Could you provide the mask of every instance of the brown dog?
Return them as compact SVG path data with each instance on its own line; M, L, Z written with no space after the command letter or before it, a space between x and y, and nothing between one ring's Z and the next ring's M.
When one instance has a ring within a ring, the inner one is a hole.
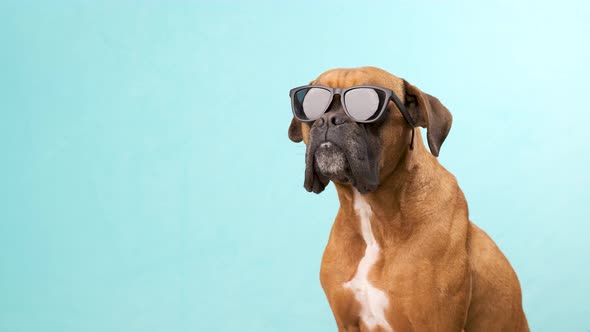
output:
M384 119L378 123L359 124L345 114L339 98L335 97L329 109L321 118L310 124L293 119L289 129L289 138L295 142L304 141L307 146L305 188L319 194L331 179L337 189L340 205L322 260L320 279L340 331L528 331L528 324L522 308L521 291L517 277L508 261L489 236L469 220L467 202L453 175L440 165L436 157L451 127L452 115L438 100L399 78L373 66L351 69L333 69L322 74L310 84L338 88L365 85L381 86L392 90L404 104L415 124L427 129L427 139L431 154L425 149L419 130L410 127L391 100ZM411 149L412 131L415 131L415 140Z

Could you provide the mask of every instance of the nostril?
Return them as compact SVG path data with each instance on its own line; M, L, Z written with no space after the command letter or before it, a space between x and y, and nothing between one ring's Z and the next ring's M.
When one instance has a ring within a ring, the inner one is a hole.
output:
M320 127L324 126L325 122L324 118L320 118L317 120L316 121L317 124L316 125Z
M344 123L345 122L345 118L339 114L332 116L330 119L331 124L334 125L340 125Z

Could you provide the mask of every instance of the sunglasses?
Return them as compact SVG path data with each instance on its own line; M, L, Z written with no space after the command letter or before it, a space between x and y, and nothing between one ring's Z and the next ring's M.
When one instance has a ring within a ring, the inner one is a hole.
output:
M329 108L333 100L334 95L340 95L343 108L348 117L359 123L372 123L380 120L385 113L389 100L393 101L411 127L415 127L414 120L410 117L406 108L392 90L377 86L355 86L343 89L326 87L317 85L307 85L299 87L290 90L290 95L293 113L295 118L302 122L312 122L320 118Z

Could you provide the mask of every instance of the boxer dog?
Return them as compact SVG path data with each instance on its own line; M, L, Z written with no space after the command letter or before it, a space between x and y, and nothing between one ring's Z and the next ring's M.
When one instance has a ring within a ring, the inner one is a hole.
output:
M335 184L340 204L321 263L320 280L332 310L339 331L484 331L529 331L523 310L519 281L509 262L488 235L469 220L467 203L455 177L440 164L436 158L451 127L452 116L437 98L423 92L406 81L378 68L364 67L352 69L336 69L325 72L307 86L290 90L294 116L287 133L293 142L305 141L306 149L305 189L319 194L331 180ZM430 152L425 148L418 127L424 127Z

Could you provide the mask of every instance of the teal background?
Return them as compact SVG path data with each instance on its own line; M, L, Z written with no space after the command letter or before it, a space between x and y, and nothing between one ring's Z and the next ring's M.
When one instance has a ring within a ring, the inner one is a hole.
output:
M303 190L304 145L291 143L286 135L290 117L288 89L305 84L327 68L373 65L393 72L439 98L453 113L455 122L441 153L440 162L455 174L470 204L471 219L488 232L510 259L522 282L525 309L533 331L590 331L590 246L588 242L590 205L588 78L590 74L590 4L586 1L541 2L529 1L472 2L400 1L193 2L187 1L0 1L0 175L0 331L334 331L335 324L319 283L319 263L338 204L333 186L319 196Z

